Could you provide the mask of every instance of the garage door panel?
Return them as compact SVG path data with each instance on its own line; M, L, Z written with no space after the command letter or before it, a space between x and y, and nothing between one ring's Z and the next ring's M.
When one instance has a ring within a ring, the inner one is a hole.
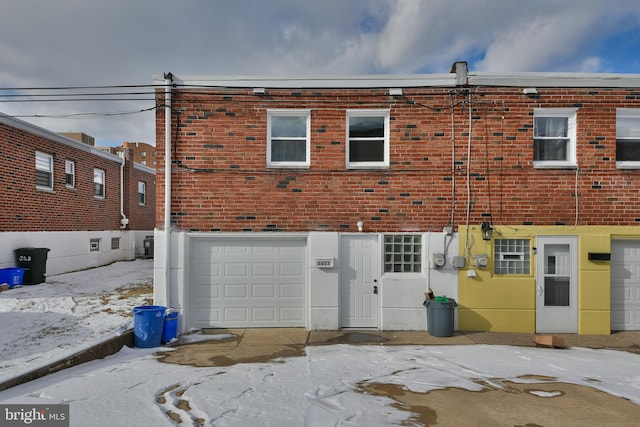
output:
M245 283L243 284L225 284L223 287L224 291L223 298L226 299L239 299L246 300L249 295L249 285Z
M272 307L265 307L261 308L252 308L252 320L255 322L269 322L271 323L276 321L277 319L276 313L276 309Z
M249 311L246 307L224 307L222 310L224 316L223 318L223 322L247 322L249 319L248 315Z
M270 278L276 277L276 265L272 262L263 262L261 263L252 263L252 271L254 277L272 277Z
M196 239L191 248L191 253L197 252L198 256L192 258L190 264L190 276L191 290L190 305L196 314L192 318L191 327L298 327L305 326L306 239L302 238L291 239L275 238L231 238Z
M636 240L616 240L612 242L611 261L611 324L612 330L640 330L640 241Z
M279 296L282 298L294 298L298 299L303 297L303 288L296 284L297 285L284 284L279 285Z

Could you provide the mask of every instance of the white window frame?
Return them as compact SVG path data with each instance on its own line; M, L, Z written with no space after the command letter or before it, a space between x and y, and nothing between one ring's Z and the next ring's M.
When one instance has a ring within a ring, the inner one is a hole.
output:
M636 119L640 125L640 108L618 108L616 111L616 147L619 140L624 139L633 139L637 140L640 139L640 128L636 136L627 136L623 137L619 136L618 120L622 118L629 119ZM616 164L617 168L622 169L636 169L640 168L640 160L634 161L618 161L616 157Z
M146 206L147 202L146 195L146 183L143 181L138 181L138 204L141 206ZM142 202L141 200L142 197Z
M568 158L562 161L556 160L546 161L548 160L535 160L535 147L534 150L534 160L533 162L534 168L569 168L574 169L578 167L576 158L577 136L577 108L534 108L534 144L536 139L562 139L556 137L536 138L535 133L535 122L536 117L563 117L568 119L567 134L566 138L568 142Z
M389 159L390 121L390 110L386 109L358 109L354 110L347 110L346 115L346 167L349 169L375 169L388 168L390 163ZM384 145L383 152L383 160L375 162L363 162L351 161L350 156L350 139L356 140L358 138L350 138L350 117L384 117L384 134L382 138L377 138L378 140L382 140Z
M65 160L65 183L67 188L75 188L75 162L71 160ZM70 175L71 181L71 183L67 182L67 179Z
M310 147L311 143L310 139L311 131L311 110L307 109L281 109L277 110L267 110L267 167L274 168L310 168ZM305 141L305 161L272 161L272 151L271 147L272 143L272 139L277 141L277 138L272 138L271 126L273 117L305 117L306 123L306 137L288 137L285 139Z
M101 169L97 168L94 168L94 177L93 181L94 187L94 198L101 199L107 198L106 197L106 182L105 171ZM96 191L96 184L102 184L102 189L101 194L97 194ZM96 178L101 178L101 182Z
M47 173L49 176L49 186L39 185L36 178L36 188L44 190L52 191L53 189L54 181L53 156L44 152L36 151L35 154L35 166L36 172L38 171Z

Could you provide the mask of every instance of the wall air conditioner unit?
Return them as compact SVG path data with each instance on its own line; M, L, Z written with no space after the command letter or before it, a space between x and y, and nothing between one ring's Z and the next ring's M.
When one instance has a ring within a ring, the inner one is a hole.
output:
M316 257L315 260L315 267L318 268L333 268L334 266L334 258L332 257Z

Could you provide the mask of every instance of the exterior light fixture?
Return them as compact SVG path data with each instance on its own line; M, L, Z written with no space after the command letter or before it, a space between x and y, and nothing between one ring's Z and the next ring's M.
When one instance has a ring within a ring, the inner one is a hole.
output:
M486 241L491 240L492 234L493 229L489 223L489 222L484 221L486 222L482 222L481 227L482 238Z
M356 225L357 225L358 231L361 232L363 231L363 225L364 225L363 221L358 221Z
M389 91L389 96L402 96L403 94L402 88L390 88Z
M253 90L253 94L256 95L265 95L266 93L266 89L264 88L254 88Z
M523 90L523 94L528 95L534 96L539 94L536 88L524 88Z

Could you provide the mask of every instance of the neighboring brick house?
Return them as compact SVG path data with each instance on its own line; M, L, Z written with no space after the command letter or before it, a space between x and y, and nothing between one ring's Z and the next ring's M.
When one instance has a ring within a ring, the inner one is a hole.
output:
M181 311L182 328L288 326L324 329L353 328L424 329L426 320L422 294L428 289L457 299L456 327L462 330L607 334L616 329L640 329L640 278L630 273L640 265L640 75L549 73L469 73L465 63L455 63L450 74L313 77L158 76L154 83L167 85L157 93L157 148L158 195L166 197L165 178L170 174L170 218L163 218L167 201L157 203L156 256L155 301ZM165 153L170 153L171 171L166 171Z
M156 169L156 148L149 144L141 142L124 142L121 147L116 147L116 151L127 151L135 163L138 163L153 169Z
M0 267L15 266L14 250L23 247L48 247L47 274L54 274L107 264L119 260L129 260L144 253L143 243L145 236L151 235L155 222L155 171L114 155L105 153L89 145L5 115L0 114L0 179L3 207L0 211Z

